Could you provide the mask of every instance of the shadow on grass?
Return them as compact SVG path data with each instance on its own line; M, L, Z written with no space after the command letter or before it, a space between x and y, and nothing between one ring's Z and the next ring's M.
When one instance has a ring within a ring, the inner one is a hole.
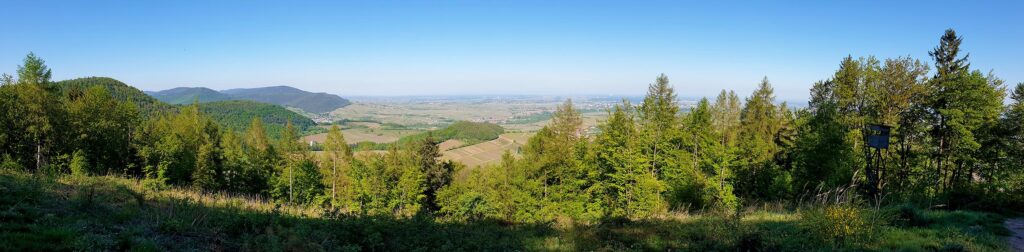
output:
M991 223L1001 223L998 217L974 212L920 212L915 221L880 229L876 239L864 244L842 245L824 241L820 235L808 229L794 213L768 213L748 215L743 218L710 215L637 221L607 220L598 224L561 227L551 224L509 224L496 220L486 220L464 223L439 221L429 217L397 218L386 216L353 216L324 213L314 217L278 209L256 210L237 204L208 204L186 197L153 196L151 192L127 185L129 180L105 177L53 180L25 174L0 171L0 250L25 251L97 250L168 251L194 250L209 251L528 251L544 250L575 251L675 250L680 251L806 251L847 249L924 251L939 248L979 248L983 250L1001 249L998 245L971 243L980 239L989 239L998 228ZM904 237L917 243L886 243L884 239Z

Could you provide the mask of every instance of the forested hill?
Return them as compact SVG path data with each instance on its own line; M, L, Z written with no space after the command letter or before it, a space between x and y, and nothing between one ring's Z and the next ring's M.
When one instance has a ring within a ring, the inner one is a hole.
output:
M189 104L197 100L197 98L200 103L230 100L234 99L230 96L219 92L218 91L203 87L180 87L157 92L147 92L155 98L167 103L176 104Z
M194 88L182 87L149 93L164 102L175 104L190 104L198 98L199 102L208 102L228 100L246 100L269 103L277 105L297 108L309 113L325 113L349 105L349 101L336 95L324 93L314 93L287 86L274 86L270 87L224 90L219 92L211 89L198 87Z
M314 93L287 86L272 86L270 87L222 90L222 92L231 96L237 99L245 99L298 108L306 112L317 113L325 113L349 105L350 101L333 94L321 93Z
M315 129L316 125L314 121L299 114L277 105L251 101L237 100L204 103L199 105L202 112L210 117L215 121L228 128L240 132L246 131L251 124L253 118L258 117L263 123L268 136L272 138L277 139L283 131L288 120L291 120L294 125L299 131L303 132Z
M130 101L135 104L143 115L149 115L159 111L169 111L174 109L172 106L150 96L138 89L115 79L107 77L86 77L56 82L53 85L65 96L73 92L82 92L94 86L101 86L107 89L111 96L119 100L126 101Z
M268 136L276 139L284 128L289 117L297 128L304 132L315 128L315 123L310 119L280 106L261 102L237 101L218 101L200 104L200 110L220 124L230 129L238 131L246 131L253 118L260 118L265 125ZM123 101L130 101L138 107L140 114L146 117L164 112L176 112L183 106L191 105L194 99L186 99L178 105L171 105L155 98L136 88L115 79L107 77L87 77L55 82L54 88L67 98L71 93L82 92L94 86L100 86L105 87L113 98ZM204 88L185 88L175 92L186 94L193 98L195 94L200 95L201 100L209 94L200 90L204 89L220 94L215 91Z
M492 140L498 138L505 130L497 124L481 122L458 121L444 128L401 138L398 142L403 143L425 139L429 134L434 140L439 142L454 139L462 141L468 144L473 144Z

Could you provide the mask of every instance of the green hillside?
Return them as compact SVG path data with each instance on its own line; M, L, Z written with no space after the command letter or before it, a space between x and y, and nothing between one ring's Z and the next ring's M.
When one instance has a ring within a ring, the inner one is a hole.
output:
M326 113L345 106L350 105L349 101L336 95L324 93L313 93L286 86L274 86L270 87L223 90L222 92L236 99L250 100L262 102L297 108L301 109L306 112L315 113Z
M197 100L201 103L210 102L229 100L233 100L231 96L219 92L208 88L200 87L179 87L172 89L149 93L155 98L167 103L176 104L189 104Z
M280 106L260 102L236 100L229 101L220 101L200 104L200 110L224 126L230 129L241 132L247 130L253 118L259 117L264 124L268 135L273 138L277 138L283 130L288 120L291 119L296 128L303 132L319 129L312 120L292 111Z
M93 86L104 86L112 96L120 100L131 101L136 104L143 115L150 115L157 112L174 110L174 107L158 100L150 96L138 89L115 79L107 77L85 77L55 82L54 85L62 94L66 95L72 92L78 92L83 91Z
M268 135L273 138L277 138L284 127L287 120L291 118L296 127L301 131L317 130L313 121L299 114L277 105L251 101L218 101L200 104L201 111L228 128L238 131L246 130L254 117L259 117L265 125ZM168 104L153 97L136 88L115 79L106 77L87 77L56 82L54 86L65 96L72 92L83 91L93 86L104 86L112 96L120 100L133 101L144 116L152 115L155 113L177 111L180 107L189 105L192 101L184 102L177 106ZM203 89L216 92L205 88L198 88L190 91L190 93L207 93L196 90Z

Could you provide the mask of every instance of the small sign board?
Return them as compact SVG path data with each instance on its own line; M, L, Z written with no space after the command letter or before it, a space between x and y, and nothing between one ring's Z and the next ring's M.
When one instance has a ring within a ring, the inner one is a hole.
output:
M867 137L867 143L869 147L880 149L886 149L889 147L890 131L891 127L889 126L877 124L869 124L867 128L865 133Z

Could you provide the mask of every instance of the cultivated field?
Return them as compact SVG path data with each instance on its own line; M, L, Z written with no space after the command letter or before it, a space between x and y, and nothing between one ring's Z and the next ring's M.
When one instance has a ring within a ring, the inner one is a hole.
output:
M442 159L456 161L464 164L469 168L465 172L476 168L480 166L495 164L499 163L505 151L509 151L515 155L519 155L520 149L526 142L533 133L506 133L493 140L477 144L449 150L443 152Z
M432 129L441 128L456 121L488 122L497 124L509 131L528 132L537 130L547 123L556 106L564 101L567 97L517 96L494 97L488 96L474 96L470 97L429 97L353 98L355 103L329 113L333 120L344 119L362 121L372 121L396 124L419 129ZM606 116L604 110L621 100L589 97L577 97L572 99L578 110L584 112L585 126L595 125L598 118Z
M388 143L393 142L404 136L420 133L424 131L419 129L390 129L382 127L379 123L365 122L351 122L346 124L342 131L347 143L352 144L367 141L377 143ZM304 142L308 142L312 141L322 143L326 140L327 132L303 137ZM321 126L325 128L330 126Z

